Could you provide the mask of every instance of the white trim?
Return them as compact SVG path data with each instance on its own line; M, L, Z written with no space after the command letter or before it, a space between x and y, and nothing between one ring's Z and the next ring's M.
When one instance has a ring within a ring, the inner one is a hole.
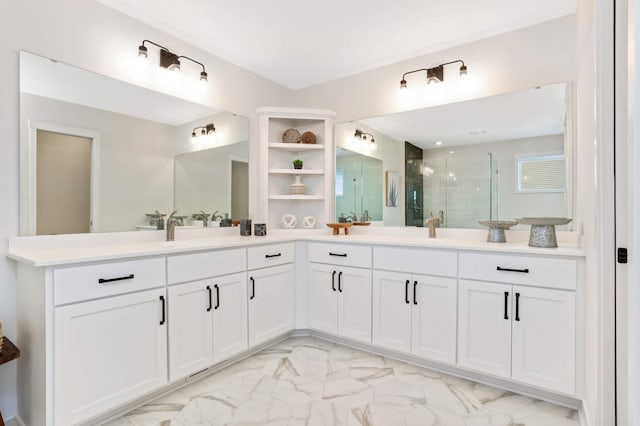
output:
M98 218L99 204L99 180L100 148L101 132L94 130L80 128L57 123L35 120L28 120L27 124L28 132L28 140L21 140L21 162L20 178L21 182L20 193L20 235L36 235L37 201L37 190L36 186L37 178L37 130L72 135L91 139L90 194L90 232L99 232L99 222Z

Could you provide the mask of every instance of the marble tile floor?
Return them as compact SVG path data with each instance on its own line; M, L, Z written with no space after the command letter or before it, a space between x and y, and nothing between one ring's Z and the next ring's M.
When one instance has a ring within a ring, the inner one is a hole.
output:
M162 398L151 402L111 422L107 426L153 425L164 426L231 425L254 426L459 426L579 426L576 411L521 395L410 365L311 337L296 337L284 341L202 380L189 385Z

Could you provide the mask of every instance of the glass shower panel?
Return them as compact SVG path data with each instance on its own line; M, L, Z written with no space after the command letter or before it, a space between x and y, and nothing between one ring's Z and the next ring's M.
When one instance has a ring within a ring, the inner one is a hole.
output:
M495 218L499 201L497 197L497 163L490 153L460 155L453 151L444 149L425 150L423 169L425 217L429 217L430 210L435 217L442 209L444 221L441 226L451 228L479 228L478 221Z

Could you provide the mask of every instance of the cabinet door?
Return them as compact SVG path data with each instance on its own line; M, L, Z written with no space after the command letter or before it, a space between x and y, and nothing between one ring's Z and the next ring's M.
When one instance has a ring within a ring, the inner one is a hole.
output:
M163 288L86 302L55 308L55 319L54 365L55 370L54 399L55 425L72 425L138 397L167 383L167 342L165 292Z
M249 272L248 292L249 316L249 344L253 346L294 329L295 290L293 265L289 264Z
M499 376L508 378L511 374L511 338L512 290L510 285L474 281L460 280L459 285L459 309L458 364L461 366Z
M568 291L521 287L514 286L515 303L513 325L512 379L570 394L575 393L575 292Z
M411 352L411 326L410 275L406 274L389 272L374 271L373 278L373 302L372 306L373 328L373 344L400 351Z
M326 332L334 335L338 333L338 298L337 281L338 269L333 265L326 265L310 263L309 290L309 327L318 330Z
M339 269L336 279L336 283L338 290L338 326L337 331L338 335L367 343L371 343L371 316L372 294L371 271L367 269L351 268L343 267Z
M213 326L213 357L215 362L221 361L247 349L248 345L247 318L247 281L246 272L213 279L213 313L214 317Z
M207 367L213 363L213 348L212 309L209 309L212 284L211 280L203 280L169 287L168 291L169 307L169 368L170 381L174 381L187 376Z
M414 275L411 283L412 297L412 352L419 356L455 365L456 359L456 334L457 312L457 281L453 278Z

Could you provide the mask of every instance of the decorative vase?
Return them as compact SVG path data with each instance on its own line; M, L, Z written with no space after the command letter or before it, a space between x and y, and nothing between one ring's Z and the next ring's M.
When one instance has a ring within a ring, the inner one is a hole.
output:
M294 195L303 195L306 193L306 189L304 184L302 183L300 174L295 176L295 181L294 183L290 185L290 193Z

